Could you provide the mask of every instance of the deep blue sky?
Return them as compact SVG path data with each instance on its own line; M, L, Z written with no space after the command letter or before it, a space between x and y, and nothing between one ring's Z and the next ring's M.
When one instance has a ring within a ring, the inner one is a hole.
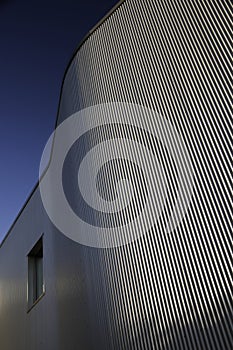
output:
M61 85L64 72L69 61L75 49L86 34L118 1L114 0L46 0L12 0L0 1L0 119L1 123L0 136L0 242L5 235L38 179L39 165L42 152L48 138L54 129Z

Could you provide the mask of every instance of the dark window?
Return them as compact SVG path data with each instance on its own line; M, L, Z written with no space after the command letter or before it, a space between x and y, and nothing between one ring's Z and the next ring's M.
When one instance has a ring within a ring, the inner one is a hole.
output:
M36 301L43 295L44 291L43 269L43 240L41 237L40 239L33 248L28 255L28 307L31 308Z

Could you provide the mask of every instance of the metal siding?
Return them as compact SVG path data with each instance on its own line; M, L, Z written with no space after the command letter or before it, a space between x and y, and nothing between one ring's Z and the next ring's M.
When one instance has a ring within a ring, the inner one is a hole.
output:
M232 210L231 191L232 130L231 126L232 104L231 84L232 78L232 4L227 1L174 1L126 0L87 38L77 52L66 74L61 97L58 119L58 125L72 114L84 108L98 104L112 102L129 102L151 108L170 122L182 137L190 157L194 174L193 196L187 213L176 229L168 233L166 226L174 204L177 186L177 166L161 144L145 133L127 126L104 128L98 133L92 132L89 136L89 147L111 133L116 138L127 137L153 149L166 172L169 196L164 213L149 231L130 244L113 249L97 249L74 243L59 233L49 220L43 209L38 189L32 197L0 250L0 345L4 350L59 349L233 349L232 278ZM26 314L26 255L44 231L45 295L30 313ZM135 190L139 191L138 202L118 220L128 220L136 214L146 197L140 186L141 177L137 178L127 163L120 169L132 182ZM111 192L111 184L118 182L116 167L100 185L101 190ZM157 173L152 166L150 171L152 179ZM144 224L154 218L147 216ZM100 160L105 155L99 154Z
M190 207L183 221L170 235L165 232L166 214L152 230L131 245L98 253L105 263L103 268L108 287L109 326L114 337L114 348L150 349L155 348L180 348L227 349L232 347L232 286L231 282L232 264L232 228L230 219L232 210L230 196L232 184L230 180L232 135L230 124L231 109L232 29L232 5L228 2L130 1L124 2L85 42L78 51L68 71L64 85L58 122L79 110L97 104L112 102L128 102L150 107L172 123L183 139L190 155L194 172L194 191ZM176 169L162 148L157 150L160 161L165 168L170 182L171 198L174 194ZM117 137L125 136L119 128L111 131ZM106 182L115 183L116 174L112 172ZM125 164L125 172L132 181L134 177ZM172 210L172 197L167 209L167 217ZM126 136L135 139L135 134L129 129ZM141 143L147 143L145 136L141 135ZM90 144L96 135L90 135ZM127 212L128 220L133 213ZM153 168L150 173L155 176Z

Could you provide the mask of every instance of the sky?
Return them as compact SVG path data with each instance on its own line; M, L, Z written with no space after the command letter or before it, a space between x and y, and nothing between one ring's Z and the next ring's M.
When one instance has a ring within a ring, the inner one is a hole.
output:
M55 126L61 84L66 67L74 51L87 33L118 1L114 0L33 0L0 0L0 242L4 237L38 180L40 159L45 145Z

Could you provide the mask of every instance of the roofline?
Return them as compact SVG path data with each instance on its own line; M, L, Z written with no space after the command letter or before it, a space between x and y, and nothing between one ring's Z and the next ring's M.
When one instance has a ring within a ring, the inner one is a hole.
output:
M113 8L99 21L97 23L84 37L79 44L72 55L71 58L68 63L64 73L61 85L58 105L54 131L56 129L58 125L58 119L63 89L67 73L76 55L80 49L93 33L112 15L126 0L119 0ZM39 183L46 173L51 161L51 156L46 167L39 179L36 183L31 192L24 203L24 204L18 213L15 219L8 230L0 244L0 250L1 248L13 229L16 223L26 207L35 192L39 186ZM52 154L52 149L50 153L51 154Z

